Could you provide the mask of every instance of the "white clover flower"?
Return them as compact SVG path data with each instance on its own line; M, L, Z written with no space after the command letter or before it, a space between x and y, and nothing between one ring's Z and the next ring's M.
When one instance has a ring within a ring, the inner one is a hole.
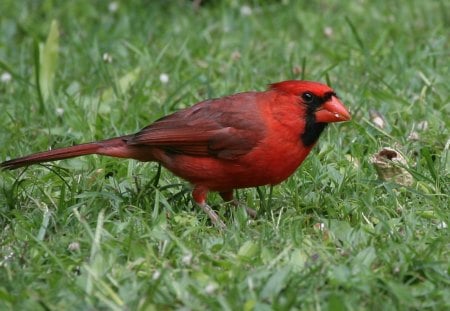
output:
M159 77L161 83L166 84L169 82L169 75L165 73L161 73Z
M57 107L55 111L57 116L62 116L64 113L64 109L60 107Z
M117 11L119 6L118 2L117 2L113 1L115 2L110 2L108 6L108 8L109 12L113 13Z
M182 258L182 263L185 265L190 265L192 260L192 254L189 253L185 255Z
M446 222L442 221L438 223L437 226L438 229L446 229L448 226Z
M153 273L152 278L154 280L158 280L161 275L161 272L158 270L157 270Z
M75 241L76 242L71 242L68 246L68 250L72 252L79 251L80 249L80 243Z
M210 294L214 293L217 288L218 287L214 284L211 283L209 284L205 287L205 292L206 294Z
M104 54L103 52L102 58L105 63L111 63L113 59L111 55L110 54L105 52Z
M250 16L252 13L252 9L251 7L247 5L243 5L240 9L240 11L241 15L246 16Z
M11 81L12 77L12 76L9 72L6 72L2 73L0 77L0 81L3 83L7 83Z
M421 131L426 131L428 128L428 122L425 120L420 122L417 125L417 129Z
M333 28L332 28L328 26L324 28L324 35L328 37L331 37L333 34Z

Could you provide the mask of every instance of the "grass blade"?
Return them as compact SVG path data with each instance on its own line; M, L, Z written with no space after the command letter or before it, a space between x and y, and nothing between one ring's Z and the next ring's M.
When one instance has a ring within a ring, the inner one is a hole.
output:
M58 23L54 19L51 24L49 32L45 44L39 44L39 61L41 69L39 73L39 83L44 101L48 99L53 94L54 90L54 79L57 68L58 62L59 38Z

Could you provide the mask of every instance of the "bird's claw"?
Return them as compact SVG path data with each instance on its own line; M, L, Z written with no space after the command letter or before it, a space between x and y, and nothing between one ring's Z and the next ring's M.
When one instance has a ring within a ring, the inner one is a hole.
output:
M227 226L225 224L221 219L217 213L206 203L200 203L202 204L198 204L203 211L208 215L212 223L220 229L226 229Z
M252 219L256 219L257 218L257 214L256 210L253 209L249 207L245 206L244 206L248 216Z

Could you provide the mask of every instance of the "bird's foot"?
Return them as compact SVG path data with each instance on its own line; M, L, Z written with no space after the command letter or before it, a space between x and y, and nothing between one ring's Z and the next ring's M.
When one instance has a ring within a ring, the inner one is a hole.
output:
M212 223L220 229L226 229L226 225L225 224L220 218L218 214L206 203L198 203L199 207L208 215Z
M226 192L221 192L219 193L223 200L230 203L237 208L241 206L245 208L246 211L248 216L253 219L256 219L257 215L257 212L253 209L249 207L244 204L241 204L238 200L234 198L233 191L228 191Z
M245 211L246 209L247 214L250 218L255 219L257 218L257 214L256 210L253 209L249 207L244 205Z

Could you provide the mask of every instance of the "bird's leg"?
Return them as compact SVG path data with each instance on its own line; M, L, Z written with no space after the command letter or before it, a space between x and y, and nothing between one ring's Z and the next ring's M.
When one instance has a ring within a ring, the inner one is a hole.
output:
M208 191L209 190L205 188L200 186L195 186L192 192L192 197L193 195L194 200L197 204L209 217L213 224L220 228L221 229L225 229L226 227L225 223L221 220L219 216L206 202L207 195Z
M222 198L225 202L230 202L236 207L237 207L241 204L234 198L233 191L227 191L225 192L221 192L219 193ZM254 219L257 217L257 213L255 210L244 205L245 208L248 215L253 219Z

